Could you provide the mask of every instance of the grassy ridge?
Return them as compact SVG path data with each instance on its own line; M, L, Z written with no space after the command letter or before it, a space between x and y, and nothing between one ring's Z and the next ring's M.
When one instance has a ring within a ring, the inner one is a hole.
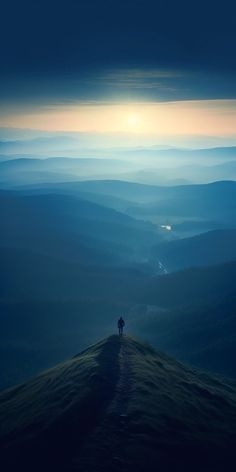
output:
M33 467L40 470L46 459L47 467L54 466L66 468L65 463L69 462L75 448L80 448L86 439L86 435L98 420L113 393L118 374L118 354L120 347L117 336L101 342L65 363L60 364L56 367L45 372L26 384L21 385L13 389L8 390L0 396L0 443L2 454L2 459L10 468L14 468L20 460L29 471ZM113 370L108 372L107 355L112 360ZM33 462L37 456L37 465ZM10 453L14 449L14 456Z
M0 397L0 412L2 460L14 470L15 465L24 464L24 470L47 470L99 472L106 470L114 471L175 470L222 470L223 465L227 467L231 460L235 460L234 446L236 438L236 386L234 382L194 370L155 350L150 346L128 337L111 336L88 349L72 359L40 375L32 381L2 393Z

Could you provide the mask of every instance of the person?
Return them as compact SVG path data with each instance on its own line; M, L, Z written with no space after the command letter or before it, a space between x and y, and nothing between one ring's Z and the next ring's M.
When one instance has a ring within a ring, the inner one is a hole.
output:
M125 325L124 319L121 317L123 316L121 316L118 321L118 325L119 335L121 336L123 333L123 329Z

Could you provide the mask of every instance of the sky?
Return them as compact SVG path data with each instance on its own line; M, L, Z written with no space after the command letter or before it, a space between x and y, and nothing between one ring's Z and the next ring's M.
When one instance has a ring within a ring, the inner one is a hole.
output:
M104 133L125 133L161 136L167 143L170 136L196 136L232 139L236 133L236 3L232 0L219 1L155 0L33 0L10 0L1 6L0 48L1 58L0 89L0 127L66 132L70 131Z

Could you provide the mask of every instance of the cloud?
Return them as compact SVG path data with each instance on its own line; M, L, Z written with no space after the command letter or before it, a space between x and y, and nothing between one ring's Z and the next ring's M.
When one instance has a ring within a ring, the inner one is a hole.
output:
M95 79L110 87L125 89L137 89L141 90L152 89L156 89L160 91L170 92L174 92L178 89L173 84L173 79L178 79L183 78L183 72L177 71L168 70L142 69L120 69L107 72L97 76Z
M42 77L27 79L18 78L6 79L0 79L0 114L5 115L18 107L20 109L30 109L34 107L43 105L47 106L64 105L88 102L96 103L119 102L131 101L136 102L143 102L197 100L209 99L213 101L217 99L236 99L236 81L230 76L219 73L210 74L200 70L192 70L137 68L126 68L99 70L94 73L89 72L59 77L49 78Z

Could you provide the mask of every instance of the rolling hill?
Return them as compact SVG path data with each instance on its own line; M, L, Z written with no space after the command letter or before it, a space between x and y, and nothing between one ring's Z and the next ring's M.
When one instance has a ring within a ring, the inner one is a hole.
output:
M135 290L142 285L146 275L137 267L128 266L124 267L117 265L112 265L112 257L109 261L108 254L105 253L106 259L102 260L103 253L95 252L87 250L80 246L80 261L78 258L78 250L75 260L63 258L52 256L23 249L11 247L0 247L0 261L1 265L0 278L0 299L12 301L19 300L26 300L30 301L35 300L56 300L95 299L122 300L135 298Z
M165 309L152 305L143 305L131 307L127 315L127 322L130 332L137 336L141 336L149 341L155 346L167 352L182 361L209 371L218 373L229 377L236 378L236 367L235 363L236 349L236 291L231 295L227 295L224 299L204 304L193 304L186 307L177 307L169 309Z
M108 252L119 259L125 256L126 260L135 253L142 258L150 244L159 241L152 224L138 221L120 212L74 196L53 194L44 194L27 196L19 192L1 192L0 197L0 218L2 229L0 236L0 245L17 247L47 254L51 256L70 258L76 260L81 257L81 252L86 248L104 253Z
M137 299L139 302L162 307L191 306L195 306L208 303L218 300L236 293L236 261L226 263L213 266L189 268L178 272L173 272L165 275L153 277L149 277L146 281L142 291L138 294Z
M0 428L1 462L6 470L15 470L23 467L25 471L33 470L81 471L122 471L126 472L150 470L203 471L222 471L235 461L236 415L236 383L228 380L194 370L155 350L148 345L136 341L128 337L110 336L71 359L41 374L27 383L6 391L0 395Z
M129 331L143 337L178 358L201 367L227 375L236 376L235 365L232 360L235 354L235 332L234 299L236 292L236 262L208 267L201 267L154 277L140 268L109 265L105 266L83 265L77 262L59 259L12 248L3 248L0 252L1 261L0 318L0 368L2 372L0 388L13 385L36 374L38 370L49 367L74 351L78 342L83 345L96 339L96 335L105 336L111 332L118 316L123 313L129 326Z
M220 181L207 184L201 184L170 186L162 186L141 184L132 182L117 180L89 180L91 181L72 182L57 184L49 184L38 186L38 191L54 189L54 192L84 195L84 198L89 200L89 194L94 200L94 194L103 199L103 204L109 206L109 198L115 208L116 200L120 208L121 200L126 213L135 218L137 217L147 220L153 220L153 215L157 219L162 220L168 218L170 222L176 222L177 218L193 220L203 220L216 221L220 224L227 223L229 228L236 224L235 214L236 214L236 181ZM29 189L35 190L34 186L28 186Z
M11 387L28 380L42 371L51 367L67 358L71 358L78 349L84 349L90 344L95 343L98 338L102 338L111 334L121 313L126 313L132 304L118 300L98 299L88 297L80 300L77 293L77 298L73 300L35 300L31 301L27 298L23 300L0 302L0 383L0 390Z
M163 263L168 271L177 270L181 270L189 267L198 266L207 266L236 260L236 230L229 230L216 230L204 233L190 238L186 238L163 243L157 246L153 251L153 255Z
M12 187L21 185L59 182L67 182L79 180L114 178L117 175L123 176L124 171L129 172L133 167L132 163L118 159L96 158L89 157L75 158L63 157L41 158L20 157L0 161L0 184L8 187Z

